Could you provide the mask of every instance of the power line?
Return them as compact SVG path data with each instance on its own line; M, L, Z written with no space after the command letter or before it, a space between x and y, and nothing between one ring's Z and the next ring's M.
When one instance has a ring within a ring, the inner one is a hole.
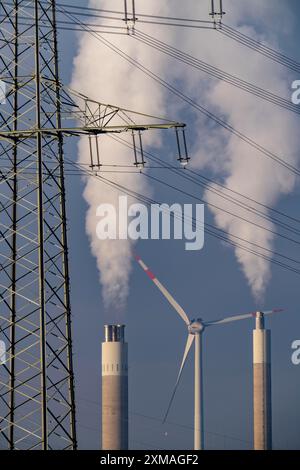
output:
M263 247L259 247L260 249L267 250L270 252L272 251ZM278 256L285 257L287 260L288 258L281 254L277 254ZM247 243L251 243L244 239L241 240ZM234 235L230 234L230 236L232 236L236 238L240 238ZM221 230L213 226L214 230L215 229L219 231ZM243 246L239 246L240 248L247 249ZM290 258L289 259L293 261L294 262L298 262ZM226 243L231 243L229 240L225 240L228 242ZM223 231L227 236L228 234L228 233ZM232 243L235 246L237 246L237 245ZM214 235L216 235L215 233ZM275 262L274 260L273 262ZM261 257L261 254L260 255Z
M149 24L165 26L181 27L185 28L208 29L212 30L214 27L214 22L210 21L168 17L152 15L148 15L142 14L135 20L142 24ZM82 17L87 17L94 18L117 21L122 22L125 26L115 27L116 28L126 28L125 24L125 20L122 15L121 17L115 16L111 16L103 13L121 14L123 12L117 12L110 10L106 10L94 9L86 7L81 7L73 6L69 5L65 11L70 14ZM31 9L34 7L31 5L24 5L22 8ZM70 8L73 9L79 8L85 11L81 11L79 12L70 10ZM102 14L88 13L86 11L96 11ZM93 23L91 26L97 26L101 27L104 25L97 25ZM58 6L64 7L64 4L57 4L57 8ZM3 2L11 5L13 5L8 2ZM19 18L24 19L24 16ZM140 19L142 18L149 18L147 19ZM112 24L110 27L114 27ZM87 23L84 24L88 25Z
M130 37L132 37L140 42L184 63L194 68L210 75L217 79L232 85L257 97L283 108L298 114L300 114L299 106L293 104L292 102L277 95L261 88L251 83L241 79L234 75L228 73L203 61L196 58L189 54L183 52L178 49L143 32L135 28L135 34Z
M121 21L125 23L124 11L111 10L107 9L95 8L87 6L81 6L72 4L68 4L57 2L55 6L64 8L68 12L77 16L79 15L88 17L112 19ZM137 19L136 17L136 21L142 22L141 18L149 18L173 21L178 21L190 23L195 23L199 25L203 24L207 24L213 26L215 25L215 22L211 20L205 20L189 18L166 16L160 15L156 15L141 13L136 13ZM33 6L29 4L25 4L19 9L33 9ZM6 1L1 2L5 5L15 6L12 2ZM105 13L116 15L117 16L106 16L102 14ZM45 4L48 2L40 1L41 4ZM76 11L70 11L69 9L74 10ZM100 15L95 14L100 12ZM95 13L88 13L93 12Z
M255 51L262 54L266 57L296 72L300 72L300 63L284 54L253 38L222 22L216 27L215 21L187 18L177 17L157 15L137 13L138 23L142 23L141 18L149 18L180 22L182 23L172 24L173 26L186 27L182 22L192 23L191 27L198 28L202 25L210 25L210 29L215 30L246 46ZM122 15L122 18L111 17L109 18L119 19L124 22L124 12L120 11L77 6L68 4L60 3L57 5L75 10L69 12L81 16L100 17L94 13L87 13L85 12L108 13L116 15ZM166 25L170 25L169 23L165 23ZM155 24L160 24L159 22Z
M235 41L242 45L243 45L268 58L295 72L300 72L300 63L295 60L263 43L258 41L226 24L222 23L217 31Z
M247 222L247 219L241 217L235 214L231 213L212 204L208 203L202 199L181 189L170 184L160 179L148 174L144 173L142 174L150 179L159 183L182 194L193 198L201 202L218 209L222 212L227 213L244 221ZM219 228L206 222L206 225L214 229L216 229L222 232L228 236L233 237L237 239L252 245L257 248L262 249L272 254L288 260L300 265L300 260L296 260L279 253L250 241L226 231ZM274 234L282 237L299 245L300 243L294 240L289 239L289 238L275 232L259 225L253 222L248 223L252 225L258 227Z
M203 179L207 182L216 185L220 186L223 189L229 192L244 198L260 206L281 216L299 224L300 224L300 220L288 214L271 207L254 199L247 195L241 193L216 181L190 169L191 168L186 168L186 171L190 173L194 174Z
M226 123L215 116L192 100L181 93L174 87L163 80L148 69L122 51L107 40L98 35L89 31L89 27L85 29L97 38L97 39L119 55L124 58L130 63L141 69L145 73L169 89L209 117L213 117L219 124L223 124L224 127L229 129L241 138L242 134L241 134ZM240 238L230 234L230 235L220 229L215 228L218 232L212 231L206 227L206 232L238 248L242 249L271 262L300 275L300 271L292 267L277 260L271 258L262 253L254 252L256 251L227 238L228 234L231 237ZM140 197L143 201L150 203L157 203L149 198L146 198L142 195L134 192L123 186L115 183L102 177L100 177L103 182L116 188L125 191L128 195L133 195L138 198ZM257 144L253 141L254 145L259 148L265 150L267 156L279 162L288 169L293 170L297 173L300 170L295 169L290 165L282 160L278 157ZM75 22L84 26L81 22L79 22L71 15L62 10L63 13L67 16L73 18ZM252 242L242 239L241 240L249 244ZM224 232L226 236L220 234L220 232ZM265 250L264 246L259 249Z
M299 235L300 231L296 230L292 227L262 213L244 203L228 197L205 184L200 182L190 175L186 175L184 170L167 164L158 158L145 151L145 155L148 155L149 159L160 162L162 164L160 165L145 166L147 170L152 169L156 170L159 169L171 170L177 175L217 195L233 204L237 205L242 208L242 209L273 223L275 223L289 232ZM260 225L246 218L210 203L196 196L196 195L184 192L185 194L202 202L218 210L229 214L249 224L278 236L288 241L298 244L300 244L300 242L268 228ZM123 168L132 168L132 165L105 165L101 164L101 173L116 174L140 174L141 170L124 170ZM14 174L9 167L0 166L0 168L9 171L0 175L0 179L6 179L13 178ZM82 176L82 170L72 170L66 169L65 174L69 176ZM26 175L36 175L36 170L31 168L29 172L27 169L21 170L19 172L19 176ZM132 146L119 137L111 137L112 139L132 149ZM56 168L52 171L48 170L44 175L53 175L57 170ZM102 168L113 167L113 169L102 169ZM182 192L183 191L176 187L175 189ZM143 173L145 177L149 175ZM65 165L69 165L67 161ZM114 168L122 168L117 170Z
M130 438L130 441L141 446L145 446L146 449L150 449L165 450L161 448L148 443L135 440ZM95 432L99 432L99 429L97 429L93 427L79 423L78 422L77 426Z
M236 129L225 121L217 116L170 84L136 60L131 57L119 48L106 39L100 36L99 34L89 31L88 27L85 31L89 32L103 44L118 55L123 58L162 86L170 91L192 107L228 131L253 148L273 161L277 163L297 176L300 176L300 170L291 164L281 158L273 152L267 149L255 141ZM79 22L83 27L85 27L83 23ZM64 12L68 16L73 16ZM75 17L73 21L77 21Z
M209 24L213 25L215 23L211 20L205 20L188 18L176 17L157 15L138 13L135 14L140 18L142 17L145 18L154 18L159 19L179 21L183 21L197 23ZM124 16L124 11L120 11L103 9L88 7L77 6L68 4L60 3L58 3L58 6L80 10L87 11L89 11L111 13ZM124 21L124 18L122 18L122 21Z
M213 20L205 20L194 18L188 18L138 13L136 13L139 24L146 23L162 25L182 27L203 28L203 25L207 25L206 29L214 30L247 47L284 66L296 72L300 72L300 63L288 56L262 42L258 41L242 32L222 22L217 25ZM58 7L66 8L66 12L77 16L116 20L125 22L124 11L120 11L105 9L79 6L63 3L57 3ZM163 20L164 22L145 21L140 18L146 18L150 19ZM24 4L21 9L34 8L29 4ZM13 6L12 2L5 1L1 3ZM76 30L76 28L61 28L59 29ZM115 16L104 15L105 12ZM106 34L106 30L101 33Z
M300 274L300 271L288 265L256 251L241 244L237 242L234 242L226 237L231 236L245 242L246 243L254 245L254 244L246 240L236 236L232 234L229 234L223 230L209 225L222 234L217 233L207 228L208 224L206 224L205 231L208 234L235 247L252 254L265 260L275 264L297 274ZM98 175L97 175L103 182L103 183L113 187L124 192L129 195L134 197L139 200L146 203L147 205L156 204L162 204L154 199L147 198L144 196L129 189L122 185L114 183L113 181L102 178ZM196 222L195 218L192 218L194 225ZM266 250L266 248L260 247L262 250ZM225 235L225 237L222 233L222 231Z
M228 435L223 434L210 431L205 431L206 434L216 436L216 437L227 438L231 440L237 441L249 444L252 444L252 442L247 440ZM136 417L140 417L152 421L154 421L160 424L163 424L163 420L161 418L148 415L134 411L130 411L129 414ZM167 420L166 424L177 427L193 431L194 427L189 425ZM82 402L92 404L97 406L97 413L101 413L100 410L101 405L100 402L93 401L80 396L76 398Z
M252 38L228 25L223 22L218 25L218 28L215 27L215 22L210 20L202 20L198 19L174 17L158 15L154 15L137 13L136 15L140 18L151 18L174 21L192 23L194 28L202 24L208 24L218 31L229 36L233 39L237 40L257 52L261 53L267 57L292 70L298 72L300 71L300 63L284 54L267 45ZM68 5L68 8L76 9L81 11L80 15L97 16L94 14L82 13L83 9L85 11L103 12L124 15L123 11L106 10L94 8L88 8L71 5ZM65 7L67 4L58 4ZM183 26L181 23L176 26ZM142 23L139 18L139 23ZM124 21L123 17L121 21Z
M209 191L216 193L216 188L212 189L210 185L217 186L228 192L238 196L279 215L293 222L300 224L300 220L260 202L248 196L230 188L211 178L206 177L202 174L195 171L187 167L182 168L174 167L143 148L144 155L152 161L160 163L162 168L173 170L181 177ZM237 199L230 197L229 201L237 204L241 203L243 207L253 210L257 214L274 223L276 223L295 234L300 234L300 230L293 227L279 220L269 216L248 205ZM128 148L133 149L132 145L119 136L114 136L110 135L110 138L124 145ZM218 196L228 200L226 196L221 192L217 192ZM153 166L149 166L146 164L145 169L156 168ZM193 176L190 175L197 175L197 179Z
M112 34L128 36L128 32L124 31L124 27L111 25L102 25L104 24L98 25L90 24L90 31L101 34ZM75 31L83 32L87 30L77 25L76 27L73 22L65 21L61 21L57 20L58 25L57 26L57 30L77 32ZM24 21L18 21L18 26L26 26L30 27L32 23L28 22L26 17L18 17ZM10 24L9 20L6 19L0 22L3 23ZM0 14L0 18L2 17L6 17L6 15ZM107 28L107 30L103 30L98 28ZM89 25L88 23L85 25Z
M289 232L300 235L300 231L291 226L265 214L250 206L229 196L229 197L221 193L217 190L211 187L206 183L202 183L198 181L195 177L185 174L189 170L185 167L184 171L175 167L171 167L160 159L147 151L143 150L145 156L151 160L158 162L165 166L165 168L170 170L177 175L186 180L194 183L194 184L203 188L214 194L216 194L223 199L242 208L242 209L273 223L275 223ZM200 200L208 205L228 213L233 216L243 220L250 224L252 224L250 220L241 217L228 211L222 209L213 204ZM110 136L110 138L132 149L132 146L123 139L118 136ZM254 225L259 227L262 229L269 231L270 230L257 224L253 223ZM286 237L277 232L271 231L273 233L286 239ZM299 244L299 241L287 238L288 240L293 242ZM241 195L246 199L246 196ZM201 199L194 196L199 200ZM148 169L147 165L145 168ZM193 195L190 196L194 197Z
M240 241L255 246L260 249L284 258L288 259L285 255L277 254L266 248L258 245L235 235L231 234L210 224L206 224L204 228L205 232L214 237L242 250L250 253L265 260L282 267L296 274L300 274L300 270L278 260L274 259L263 253L257 252L254 248L250 248L240 243ZM82 170L89 176L97 178L107 185L114 188L119 191L123 191L124 193L137 199L143 202L147 205L156 204L161 204L161 203L151 198L130 189L121 184L100 176L100 174L95 174L84 169ZM197 219L194 217L190 217L193 224L197 224ZM174 216L182 220L182 214L179 215L175 213ZM232 237L238 240L238 242L234 242L227 237ZM289 259L293 262L297 263L297 260ZM76 167L81 165L74 163Z
M187 192L177 187L175 187L152 176L148 175L140 170L118 170L114 169L110 170L106 170L100 169L101 174L142 174L146 177L150 178L168 186L173 189L180 192L222 212L224 212L249 224L278 236L286 240L294 243L300 246L300 242L275 231L251 221L237 214L231 212L214 204L208 202L193 194ZM204 186L204 188L214 193L216 192L206 185L203 185L194 179L184 175L183 170L181 170L176 167L168 167L165 163L165 166L147 166L146 169L160 169L173 170L178 175L194 183L199 186ZM276 223L280 226L293 233L300 234L300 232L295 230L286 224L283 224L279 221L263 215L244 204L242 205L238 204L236 201L229 199L230 202L240 205L241 209L247 210L265 219ZM82 176L82 170L80 169L71 171L66 168L65 173L68 176ZM36 170L32 169L31 171L25 170L19 170L19 176L26 175L36 175ZM11 171L7 171L9 172L1 175L0 179L6 179L13 178L15 174ZM53 171L49 171L42 173L47 176L55 174L57 170ZM125 143L121 138L110 137L124 145ZM222 198L228 200L225 196L219 193L215 193ZM11 170L9 167L0 167L1 169ZM117 167L124 167L121 165L106 165ZM278 254L279 257L284 255ZM128 148L132 148L129 144ZM163 162L156 157L157 160ZM299 261L292 260L297 263Z

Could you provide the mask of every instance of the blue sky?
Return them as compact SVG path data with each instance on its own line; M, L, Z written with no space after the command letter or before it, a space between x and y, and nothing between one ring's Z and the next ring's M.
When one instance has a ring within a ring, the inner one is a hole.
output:
M266 322L272 329L273 434L275 448L300 449L298 424L300 419L299 398L300 368L291 364L291 342L300 338L299 301L299 276L276 266L272 267L272 276L262 305L254 302L250 289L231 249L217 240L206 237L204 250L197 252L186 252L181 241L143 241L138 244L138 251L156 274L191 316L211 319L261 308L284 307L285 313L274 317ZM170 424L163 426L160 421L166 408L178 369L186 338L186 331L180 319L138 267L134 265L130 283L130 294L124 318L130 355L130 448L188 448L192 446L193 386L193 362L190 358L169 417ZM119 320L114 311L104 311L95 259L91 255L85 228L86 204L82 198L83 183L78 177L68 176L67 183L74 344L74 358L76 373L77 422L80 448L97 449L100 445L100 383L100 354L104 322ZM213 329L205 333L204 342L205 414L206 448L234 449L252 448L252 322L245 322ZM60 31L61 77L66 84L71 80L73 59L76 54L77 39L74 33ZM276 21L270 21L267 27L278 41L283 52L298 60L299 34L282 39L280 17ZM276 208L299 219L299 184L294 193L280 200ZM157 185L154 189L156 199L166 202L190 202L189 200ZM300 6L296 0L286 0L285 4L294 17L294 31L300 31ZM297 248L276 240L275 248L296 259ZM77 157L76 140L65 146L66 156L75 161ZM230 4L228 0L226 22L230 25ZM212 214L206 209L207 222L213 223ZM189 186L180 182L182 189L189 190ZM99 182L99 191L105 191L104 187ZM292 73L291 80L300 79ZM173 118L181 120L181 116L169 116ZM184 118L190 119L186 110ZM262 0L263 5L271 0ZM87 5L79 0L77 4Z

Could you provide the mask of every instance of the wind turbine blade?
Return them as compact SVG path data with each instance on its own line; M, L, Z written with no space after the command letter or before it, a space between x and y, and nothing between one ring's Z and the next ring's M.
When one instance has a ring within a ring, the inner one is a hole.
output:
M168 301L181 317L186 324L186 325L190 325L190 321L187 315L183 309L168 291L160 282L150 270L142 260L139 256L135 256L135 257L137 261L148 276L158 288L164 296Z
M276 313L279 313L284 311L284 309L275 309L267 311L263 311L261 312L265 315L268 315Z
M163 423L165 423L175 396L180 380L186 361L195 337L195 335L191 334L189 334L187 340L185 349L182 361L180 368L175 385L169 404L165 415L163 421Z
M228 323L234 321L242 320L250 318L255 316L255 313L250 313L248 314L238 315L224 318L222 319L206 322L205 321L205 326L217 325L218 324Z
M251 313L226 317L222 319L206 322L203 324L206 326L210 326L219 324L228 323L233 321L237 321L255 317L257 312L251 312ZM274 310L264 311L261 312L265 315L267 315L280 312L284 310L281 309L272 309Z

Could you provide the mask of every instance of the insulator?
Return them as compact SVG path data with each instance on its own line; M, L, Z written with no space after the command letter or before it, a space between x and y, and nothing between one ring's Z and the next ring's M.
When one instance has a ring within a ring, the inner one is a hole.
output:
M128 13L127 4L127 0L124 0L124 4L125 18L124 18L126 25L128 21Z
M126 24L127 28L127 33L130 34L134 34L135 32L134 27L135 29L135 24L138 19L136 16L135 4L135 0L132 0L132 13L131 11L132 16L131 17L128 15L128 11L127 0L124 0L124 11L125 15L124 20Z
M135 10L135 0L132 0L132 19L133 23L135 23L137 19L136 17Z
M96 169L100 170L101 165L100 158L99 146L98 139L97 135L95 135L95 141L96 155L96 159L94 159L94 152L92 140L92 136L90 134L88 138L89 140L90 160L91 163L90 166L93 169L97 168Z
M185 130L183 129L182 131L184 147L184 155L185 153L184 158L185 156L184 161L185 163L184 164L186 165L190 159L190 157L188 155L186 139Z
M95 138L96 144L96 150L97 160L97 164L100 171L101 164L100 162L100 158L99 147L98 136L96 134Z
M140 167L144 168L145 164L143 148L142 141L141 131L139 129L138 133L139 139L139 145L140 145L139 149L137 148L136 143L135 134L132 130L133 146L135 160L134 164L137 168ZM140 154L140 159L139 157Z
M182 138L181 140L180 137L179 132L177 127L175 127L176 139L177 143L178 155L178 160L182 166L186 166L191 158L188 155L186 139L185 132L184 128L181 128L181 132Z
M89 142L90 158L90 162L91 162L90 166L92 169L94 165L93 164L93 151L92 146L91 135L89 135L88 138Z
M223 0L220 0L220 13L221 19L222 17L225 13L223 10Z
M214 0L211 0L211 10L210 17L211 15L214 20L216 16L217 17L218 17L220 21L225 13L223 10L223 0L219 0L219 11L215 11L215 4Z

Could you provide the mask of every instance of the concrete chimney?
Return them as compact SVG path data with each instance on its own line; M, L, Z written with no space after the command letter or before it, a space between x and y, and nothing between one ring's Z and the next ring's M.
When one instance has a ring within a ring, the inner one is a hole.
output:
M124 450L128 449L128 346L124 338L125 325L105 325L105 339L102 345L102 450Z
M256 312L256 327L253 333L253 395L254 417L254 450L271 450L272 446L272 415L271 392L271 339L270 330L266 330L264 324L264 315L260 312Z

